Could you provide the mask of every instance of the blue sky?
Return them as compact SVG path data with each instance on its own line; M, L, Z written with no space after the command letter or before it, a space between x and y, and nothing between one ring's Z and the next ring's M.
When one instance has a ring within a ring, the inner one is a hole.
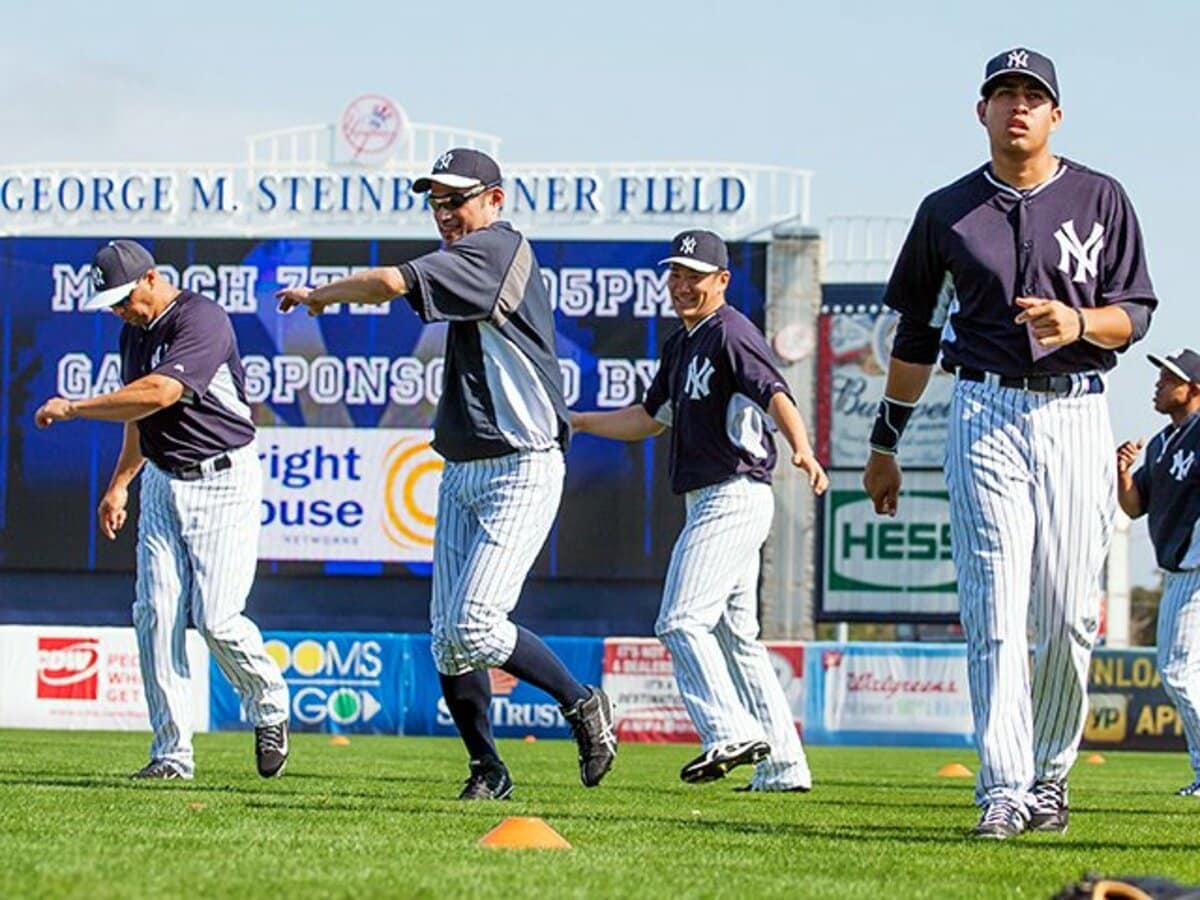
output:
M505 159L522 161L709 159L777 164L814 170L813 222L844 214L910 215L922 196L984 160L986 139L972 112L986 58L1014 45L1032 46L1056 60L1065 119L1054 144L1057 152L1119 177L1139 212L1161 305L1147 340L1125 359L1112 378L1113 423L1119 439L1154 432L1162 423L1149 406L1155 372L1142 353L1200 344L1200 309L1191 265L1200 195L1192 169L1200 137L1194 103L1200 84L1194 57L1200 5L1186 0L1012 4L906 2L738 3L474 3L228 3L113 2L7 3L0 45L0 162L129 160L185 162L241 161L247 135L273 128L332 121L351 98L373 90L393 96L413 120L463 126L501 135ZM1135 529L1134 582L1151 582L1154 570L1143 527Z

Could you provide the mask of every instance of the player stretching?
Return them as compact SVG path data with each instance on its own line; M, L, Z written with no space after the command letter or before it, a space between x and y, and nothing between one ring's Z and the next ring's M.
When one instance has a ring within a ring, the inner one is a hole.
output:
M1157 563L1165 571L1157 627L1157 663L1163 685L1180 715L1195 778L1177 792L1181 796L1200 796L1200 586L1200 534L1196 533L1200 510L1200 466L1195 465L1200 446L1200 356L1194 350L1181 350L1164 358L1148 356L1160 370L1154 398L1155 411L1168 415L1172 423L1150 440L1143 465L1134 472L1133 466L1143 442L1124 442L1117 451L1118 500L1123 510L1133 519L1147 513Z
M895 515L902 479L895 454L901 433L941 351L943 368L956 374L946 454L952 536L980 769L975 793L983 812L972 834L1005 839L1027 829L1066 831L1068 815L1067 776L1075 760L1085 719L1087 670L1098 627L1099 576L1108 550L1116 499L1104 373L1116 364L1116 353L1144 336L1156 304L1133 208L1117 181L1050 152L1049 139L1062 120L1058 82L1050 59L1019 47L994 57L987 65L976 113L990 140L991 161L922 201L886 289L884 301L901 315L863 481L878 514ZM1027 626L1035 637L1031 680Z
M121 453L98 511L102 533L112 541L125 522L128 486L142 472L137 545L136 601L132 609L141 671L153 734L149 763L134 776L162 780L194 777L189 669L184 638L189 618L206 641L214 659L241 696L255 729L257 769L264 778L282 773L288 754L288 690L276 663L266 654L258 627L242 614L255 574L261 507L262 476L251 413L243 389L244 375L233 329L227 313L209 298L173 287L156 269L151 254L136 242L119 240L99 250L91 266L92 285L98 290L80 305L83 310L110 310L125 323L120 335L123 388L75 403L56 396L34 414L39 428L75 418L125 422Z
M768 535L775 507L770 478L777 458L771 431L777 426L792 448L791 464L806 472L816 493L824 492L828 478L813 454L802 419L758 329L724 300L730 277L727 248L718 235L697 229L678 234L672 243L668 284L673 306L683 325L665 343L658 371L642 403L618 411L573 413L572 424L577 431L630 442L658 435L670 426L670 474L674 493L686 495L686 522L673 551L655 631L672 655L677 682L689 715L703 742L704 753L683 767L680 778L693 784L716 780L738 765L758 763L749 791L808 791L811 775L789 705L765 649L758 639L757 596L760 550Z
M552 526L561 496L569 426L556 350L554 318L536 259L527 240L499 218L504 197L499 166L488 155L473 149L453 148L438 158L429 177L416 180L413 190L427 193L444 248L396 267L374 268L314 289L298 288L279 291L283 311L302 305L313 315L338 302L383 303L403 294L423 322L448 322L444 385L435 416L433 446L447 461L439 488L431 602L432 648L445 699L470 756L470 774L461 799L505 799L514 786L493 742L489 717L491 693L487 669L495 666L546 691L559 702L578 743L581 781L588 787L597 785L615 761L616 741L609 699L600 689L582 686L539 637L509 620L523 583Z

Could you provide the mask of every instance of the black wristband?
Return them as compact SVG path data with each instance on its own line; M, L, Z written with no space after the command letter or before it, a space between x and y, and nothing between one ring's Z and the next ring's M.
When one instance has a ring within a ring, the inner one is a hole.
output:
M879 408L869 440L871 449L888 455L895 455L903 432L914 411L916 404L893 399L885 396L880 402Z

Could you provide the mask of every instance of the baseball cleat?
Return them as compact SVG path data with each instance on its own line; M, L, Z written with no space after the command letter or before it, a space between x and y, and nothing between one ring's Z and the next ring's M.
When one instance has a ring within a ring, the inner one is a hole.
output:
M764 787L751 782L747 784L735 787L734 791L740 793L796 793L801 794L811 792L811 786L805 786L799 785L784 787Z
M597 786L614 764L618 744L614 726L613 706L608 695L599 688L589 686L589 695L569 708L560 710L572 728L577 743L581 782L587 787Z
M1037 781L1033 787L1029 804L1029 818L1028 829L1037 831L1066 833L1068 825L1068 791L1066 781Z
M1013 800L1003 799L989 802L984 808L979 821L972 831L972 836L985 839L1003 840L1020 834L1026 830L1027 816L1025 808Z
M265 778L275 777L282 774L289 755L288 728L287 722L285 721L272 725L255 727L255 751L258 774Z
M193 776L184 772L165 760L154 760L130 776L134 779L167 780L192 780Z
M755 764L766 758L770 753L770 747L765 741L753 740L716 746L689 762L681 769L680 776L685 783L700 784L722 779L730 770L739 766Z
M1176 792L1176 796L1187 797L1200 796L1200 778L1190 784L1181 788Z
M459 797L460 800L505 800L511 797L514 787L508 770L500 760L494 759L471 760L469 764L470 774Z

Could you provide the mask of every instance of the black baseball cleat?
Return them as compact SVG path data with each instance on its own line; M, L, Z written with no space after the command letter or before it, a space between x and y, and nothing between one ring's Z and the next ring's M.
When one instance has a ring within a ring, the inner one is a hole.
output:
M739 766L756 764L770 755L770 747L765 741L753 740L720 745L712 748L686 764L681 770L680 777L685 783L696 784L705 783L721 779L731 770Z
M510 798L514 789L514 785L507 769L499 759L490 758L481 760L471 760L469 764L470 774L459 797L460 800L505 800Z
M1200 796L1200 779L1197 779L1190 784L1181 788L1176 791L1176 796L1185 797L1189 797Z
M287 722L285 721L272 725L255 727L255 751L258 774L265 778L275 777L282 774L289 755L288 728Z
M593 787L599 784L614 763L618 744L614 726L613 706L608 695L599 688L589 686L589 695L569 708L562 708L561 712L570 725L577 743L581 782L587 787Z
M1062 781L1037 781L1033 787L1029 803L1029 816L1028 829L1036 831L1066 833L1068 826L1068 790L1066 780Z
M154 760L130 776L134 779L165 780L192 780L192 775L185 773L166 760Z
M1003 799L986 803L979 821L970 834L976 838L1002 840L1019 835L1026 830L1027 816L1025 808L1014 800Z

